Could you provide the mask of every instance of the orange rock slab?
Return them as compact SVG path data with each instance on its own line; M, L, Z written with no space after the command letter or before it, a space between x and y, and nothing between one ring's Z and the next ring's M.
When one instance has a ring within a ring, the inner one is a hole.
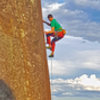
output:
M45 47L43 31L42 19L41 6L41 1L39 0L0 0L0 80L2 80L9 86L12 91L13 95L15 96L16 100L51 100L50 87L49 77L47 61Z

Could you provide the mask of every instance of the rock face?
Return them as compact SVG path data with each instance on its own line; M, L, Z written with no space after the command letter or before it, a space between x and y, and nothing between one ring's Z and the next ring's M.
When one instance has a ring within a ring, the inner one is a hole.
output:
M13 96L9 96L14 99L3 99L6 100L51 100L50 87L49 76L47 63L45 47L43 31L42 19L41 8L41 1L39 0L0 0L0 82L2 79L3 88L0 87L0 89L4 89L0 91L0 97L4 97L2 95L7 92L5 92L8 87L8 91ZM2 99L0 99L0 100L4 100ZM4 93L1 92L3 91Z

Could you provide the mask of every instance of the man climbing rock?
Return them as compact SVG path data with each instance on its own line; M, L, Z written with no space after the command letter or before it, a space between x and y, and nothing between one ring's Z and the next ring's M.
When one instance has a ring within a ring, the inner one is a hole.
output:
M49 26L51 26L51 30L49 31L44 31L45 35L46 33L47 40L47 44L50 45L46 48L49 49L52 51L50 55L48 56L50 57L54 57L55 46L55 42L63 38L66 33L66 32L63 28L62 30L62 26L55 20L57 19L54 19L52 14L49 14L48 16L48 20L52 23L49 23L43 20L43 22ZM51 36L54 37L51 41Z

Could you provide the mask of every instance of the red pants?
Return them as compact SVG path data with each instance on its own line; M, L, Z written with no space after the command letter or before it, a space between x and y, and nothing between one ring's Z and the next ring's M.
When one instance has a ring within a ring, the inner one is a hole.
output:
M63 32L62 31L57 33L58 34L56 37L55 33L50 33L46 35L47 37L47 44L51 45L51 49L54 53L55 49L55 42L63 38L64 36ZM51 42L51 36L54 37Z

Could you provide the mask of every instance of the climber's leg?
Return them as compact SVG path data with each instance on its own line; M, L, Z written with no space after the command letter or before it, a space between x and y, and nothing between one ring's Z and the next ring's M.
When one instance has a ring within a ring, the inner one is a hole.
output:
M48 45L47 49L51 49L51 36L54 37L54 34L52 33L48 34L46 34L47 39L47 43L49 46Z

